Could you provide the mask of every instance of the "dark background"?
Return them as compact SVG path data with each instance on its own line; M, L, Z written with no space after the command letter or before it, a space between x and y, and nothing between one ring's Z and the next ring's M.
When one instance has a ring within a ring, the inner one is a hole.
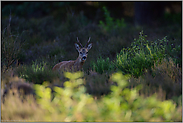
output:
M66 15L67 12L76 13L78 13L82 11L86 17L92 21L97 21L103 19L103 13L100 9L105 5L110 12L112 17L117 18L124 18L129 22L133 23L137 25L147 24L151 25L162 24L163 22L161 23L159 22L161 18L165 16L165 14L180 14L182 9L182 3L181 1L169 2L7 2L1 1L2 7L2 17L10 15L10 11L11 9L11 13L17 16L28 18L40 18L49 15L51 15L62 20Z

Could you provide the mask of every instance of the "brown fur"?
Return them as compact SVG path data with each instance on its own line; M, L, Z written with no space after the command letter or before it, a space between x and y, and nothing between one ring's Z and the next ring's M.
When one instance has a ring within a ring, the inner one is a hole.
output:
M81 70L84 63L85 62L80 62L82 63L78 62L78 59L74 61L63 61L57 64L53 67L53 70L60 70L67 71L71 71L75 72Z
M81 47L77 44L75 42L75 47L76 49L79 53L79 55L77 59L76 60L64 61L61 62L55 65L52 70L60 70L62 73L62 71L66 71L75 72L81 70L83 65L86 60L88 54L87 54L90 49L91 49L92 45L92 44L91 42L88 46L88 44L90 40L90 37L86 46L85 44L85 47L82 47L82 46L78 39L77 39L79 43L81 46Z

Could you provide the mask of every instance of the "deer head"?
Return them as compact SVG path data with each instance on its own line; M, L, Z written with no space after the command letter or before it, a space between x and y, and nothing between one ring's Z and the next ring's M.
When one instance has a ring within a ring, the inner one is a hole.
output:
M89 39L86 45L85 46L84 48L78 39L78 38L77 36L77 40L80 45L80 46L76 43L75 42L75 47L76 49L79 53L79 57L78 57L80 61L81 62L85 62L87 58L88 52L91 48L92 47L92 43L89 44L90 40L90 36Z
M90 40L90 36L89 39L86 45L85 46L84 48L78 39L78 36L77 39L78 43L79 44L75 43L75 47L76 49L79 53L79 55L77 59L76 60L64 61L61 62L57 64L53 67L53 70L63 70L76 71L81 70L83 65L87 58L88 52L91 48L92 47L92 43L89 44Z

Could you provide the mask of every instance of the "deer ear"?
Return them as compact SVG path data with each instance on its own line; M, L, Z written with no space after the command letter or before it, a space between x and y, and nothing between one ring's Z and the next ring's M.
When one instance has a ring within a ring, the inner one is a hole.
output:
M80 50L80 46L76 43L75 44L75 48L79 51Z
M92 43L90 43L87 47L88 50L90 50L92 46Z

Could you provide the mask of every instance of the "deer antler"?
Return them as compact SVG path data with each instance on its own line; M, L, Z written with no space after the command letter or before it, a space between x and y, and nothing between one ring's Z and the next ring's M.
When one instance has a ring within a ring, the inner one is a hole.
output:
M85 49L90 41L90 36L89 39L86 45L85 44Z
M77 40L81 47L83 47L78 38L77 36Z

